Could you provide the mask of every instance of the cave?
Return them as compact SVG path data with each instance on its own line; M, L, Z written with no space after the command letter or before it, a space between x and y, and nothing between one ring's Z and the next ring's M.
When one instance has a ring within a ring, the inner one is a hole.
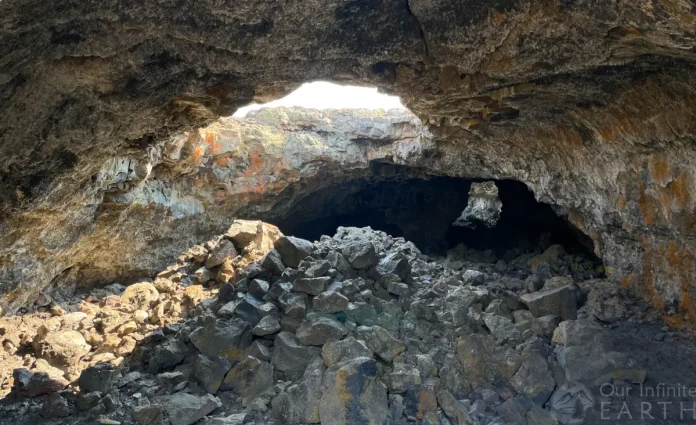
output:
M500 255L513 247L529 252L551 244L560 244L572 251L581 252L599 261L594 255L592 240L555 212L551 206L537 201L532 191L522 182L511 180L494 180L503 206L499 218L494 226L477 225L470 228L459 226L455 223L467 206L471 184L483 180L424 174L406 167L373 162L370 176L341 182L314 191L293 200L290 206L283 209L283 217L268 219L285 233L310 240L319 240L322 235L334 235L339 226L370 227L413 242L424 252L434 255L442 255L462 242L467 247L483 251L490 249ZM291 197L286 193L280 193L278 198ZM291 186L285 191L294 192L295 188Z

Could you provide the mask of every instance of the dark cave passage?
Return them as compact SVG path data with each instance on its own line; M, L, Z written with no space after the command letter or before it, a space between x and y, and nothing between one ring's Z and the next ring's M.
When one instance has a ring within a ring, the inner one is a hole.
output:
M473 229L458 227L453 224L467 206L470 186L478 180L438 176L414 177L410 174L397 172L398 177L375 180L371 178L355 179L318 190L294 202L288 213L282 217L270 220L285 233L310 240L317 240L323 235L333 235L339 226L371 227L414 242L424 252L440 256L460 243L478 250L492 249L498 254L512 248L519 248L528 251L555 243L563 245L570 250L577 250L592 255L592 241L563 218L558 216L549 205L537 202L531 190L521 182L509 180L495 181L503 207L497 225L491 228L480 226Z

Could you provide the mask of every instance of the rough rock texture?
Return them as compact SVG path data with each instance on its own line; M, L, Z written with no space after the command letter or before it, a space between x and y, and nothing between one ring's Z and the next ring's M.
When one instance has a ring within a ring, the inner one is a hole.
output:
M515 178L528 184L540 199L558 206L594 241L614 280L639 291L674 324L695 322L694 174L696 15L690 0L640 0L628 2L497 0L452 2L443 0L362 2L358 1L299 2L215 1L170 4L148 1L135 3L4 0L0 6L0 138L0 196L1 202L0 279L5 310L14 311L50 283L64 287L72 282L106 281L120 275L151 272L181 247L222 229L224 219L252 201L258 212L270 206L260 200L290 181L296 181L333 156L320 139L308 144L325 153L301 169L282 165L273 178L264 167L275 170L280 161L263 159L283 137L263 137L263 129L244 122L219 139L225 125L204 129L199 142L191 129L247 103L279 97L305 80L326 79L376 85L399 96L429 126L435 137L428 154L415 161L420 167L441 173L487 178ZM401 161L406 153L424 149L411 134L410 119L400 119L393 134L374 124L356 133L356 139L372 139L384 145L363 149L357 161L343 161L342 168L352 169L372 156ZM151 243L161 248L145 255ZM168 234L187 235L171 241ZM184 129L190 136L173 136Z

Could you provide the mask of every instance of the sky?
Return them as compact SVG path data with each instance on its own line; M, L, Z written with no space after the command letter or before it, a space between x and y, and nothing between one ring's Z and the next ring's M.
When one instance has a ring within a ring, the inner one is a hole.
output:
M252 104L237 110L233 116L238 117L243 117L250 111L266 107L289 106L297 106L318 109L341 108L355 108L378 109L404 108L398 97L378 93L376 88L370 88L338 85L326 82L313 82L304 84L299 88L285 97L265 104Z

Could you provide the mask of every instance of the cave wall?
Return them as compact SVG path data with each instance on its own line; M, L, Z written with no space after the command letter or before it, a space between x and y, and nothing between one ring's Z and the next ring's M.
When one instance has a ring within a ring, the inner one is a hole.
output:
M374 85L399 96L430 128L433 146L417 161L419 167L458 176L520 180L534 190L537 198L561 208L592 240L616 282L642 293L675 324L696 323L694 304L694 145L696 130L696 8L691 0L592 1L588 0L382 1L222 1L173 2L3 0L0 4L0 287L3 306L10 310L35 296L39 288L65 281L93 282L124 274L147 273L161 258L172 255L185 243L203 239L253 202L260 209L272 204L258 199L278 193L269 178L248 179L247 192L221 185L215 197L206 189L214 177L199 177L196 165L163 178L172 157L161 154L162 146L173 144L182 130L188 132L249 102L276 99L303 82L319 79ZM390 157L389 150L403 153L404 145L385 142L362 156ZM239 173L256 168L258 154L239 150ZM284 179L339 171L285 172ZM143 187L138 198L129 198L129 181ZM119 160L140 165L132 172Z

